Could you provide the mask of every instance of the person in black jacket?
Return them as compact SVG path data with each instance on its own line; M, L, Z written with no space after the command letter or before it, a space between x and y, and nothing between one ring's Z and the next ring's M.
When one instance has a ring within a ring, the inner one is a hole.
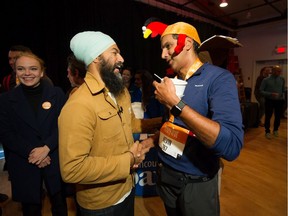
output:
M22 45L13 45L9 48L8 55L8 59L11 69L10 73L5 76L4 77L0 85L0 93L9 91L11 90L20 84L19 80L16 76L15 66L15 62L19 55L23 54L24 53L32 53L32 51L29 47ZM5 163L3 169L4 171L7 170L9 153L8 149L4 146L3 146L5 161ZM53 82L44 72L43 79L52 85L53 85Z
M261 122L261 120L265 113L265 97L261 94L260 89L261 84L263 79L267 77L268 77L269 73L271 72L271 68L269 67L263 67L260 72L259 76L257 78L255 86L254 93L255 97L259 104L258 120L257 125L262 126L264 126L264 123Z
M0 95L0 140L9 151L8 164L8 173L10 178L12 190L12 199L17 202L21 202L22 208L23 216L41 216L43 188L41 187L44 185L50 197L52 216L67 216L67 208L63 181L60 174L58 150L58 126L57 121L61 110L66 101L66 96L62 89L54 86L40 78L44 76L45 69L43 60L32 53L22 53L17 58L15 62L15 69L16 75L20 83L17 87L7 92Z

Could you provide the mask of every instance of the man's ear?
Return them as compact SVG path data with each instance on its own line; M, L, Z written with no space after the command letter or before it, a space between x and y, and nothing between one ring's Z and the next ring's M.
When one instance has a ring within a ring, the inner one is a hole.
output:
M185 48L187 51L191 49L192 48L193 50L193 39L189 38L191 37L186 37L185 44Z
M94 63L98 63L99 61L99 56L97 57L93 60Z

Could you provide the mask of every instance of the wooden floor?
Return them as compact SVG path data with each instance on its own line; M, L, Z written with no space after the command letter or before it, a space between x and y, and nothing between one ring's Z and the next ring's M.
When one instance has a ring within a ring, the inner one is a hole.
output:
M264 135L264 127L254 128L249 128L245 133L245 142L244 147L239 158L232 162L224 161L224 169L221 178L221 192L220 196L221 206L221 216L287 216L287 120L282 118L279 130L279 137L274 137L270 140L267 140ZM152 197L148 198L136 197L135 210L135 216L164 216L165 213L162 201L159 197ZM3 208L3 216L21 216L19 204L10 200ZM10 184L7 180L7 174L1 171L0 178L0 192L6 193L11 196ZM43 216L50 216L49 209L49 203L47 198L44 203L44 212ZM68 199L69 207L69 216L75 216L75 210L70 198Z

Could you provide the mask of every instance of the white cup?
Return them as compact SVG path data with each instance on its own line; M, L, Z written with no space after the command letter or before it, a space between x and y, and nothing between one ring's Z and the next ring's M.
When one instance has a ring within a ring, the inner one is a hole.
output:
M176 95L180 98L182 98L184 95L184 91L186 87L187 83L186 81L174 78L171 78L172 81L175 86L176 90Z

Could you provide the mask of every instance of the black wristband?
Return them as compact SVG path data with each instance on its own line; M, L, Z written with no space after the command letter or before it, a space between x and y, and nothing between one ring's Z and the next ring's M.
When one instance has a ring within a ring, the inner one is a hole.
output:
M173 116L176 117L177 117L181 114L182 110L186 104L184 101L180 100L179 103L173 106L170 111Z

